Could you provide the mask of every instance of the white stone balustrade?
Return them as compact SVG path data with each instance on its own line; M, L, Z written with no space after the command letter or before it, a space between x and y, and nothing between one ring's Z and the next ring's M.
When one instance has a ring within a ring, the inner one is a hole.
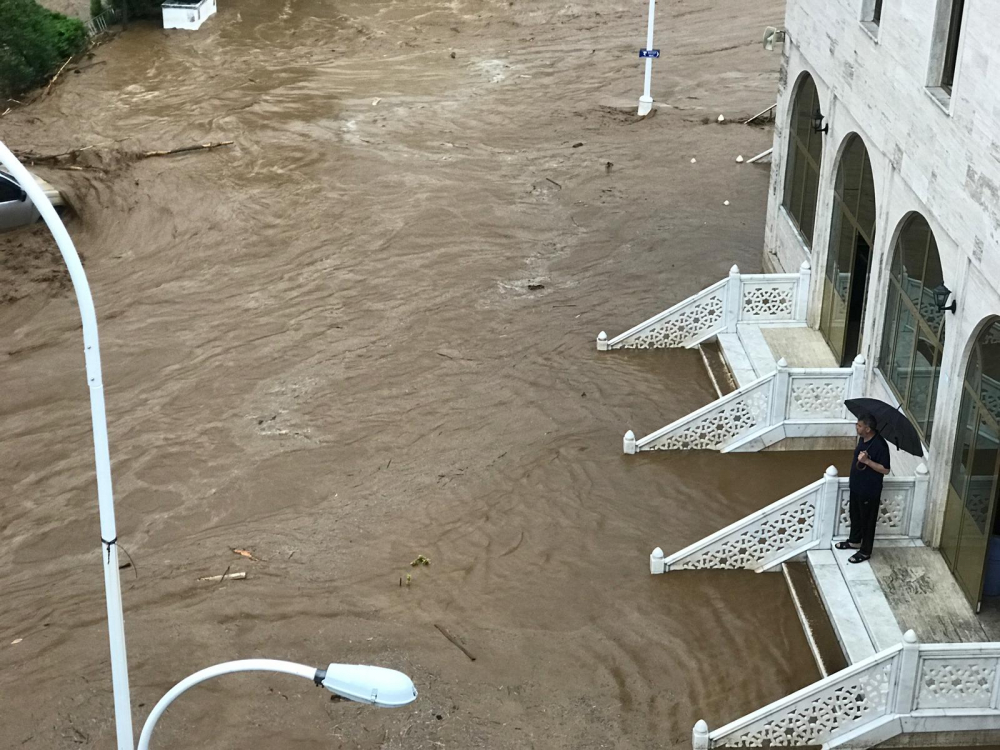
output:
M725 331L735 333L739 322L805 324L810 272L809 262L804 261L798 274L742 274L734 264L727 278L722 280L612 339L603 331L597 338L597 350L626 349L646 349L680 347L692 348Z
M775 371L642 438L635 439L631 432L626 437L623 448L626 453L648 450L718 450L723 452L760 450L787 437L848 437L853 435L854 418L849 416L843 401L860 395L864 376L864 358L859 356L850 368L789 368L782 358Z
M665 556L661 548L656 548L650 556L650 573L658 574L679 570L706 569L747 569L759 572L769 570L812 549L829 549L836 537L846 537L848 531L847 504L849 479L839 477L836 467L830 466L821 479L794 493L669 556ZM884 500L876 532L877 538L919 538L927 506L928 474L926 467L921 463L915 477L905 478L890 477L885 480Z
M693 750L728 747L805 746L873 746L902 734L958 731L1000 725L1000 643L959 644L920 644L912 629L903 636L904 641L712 732L704 721L697 722L692 733Z

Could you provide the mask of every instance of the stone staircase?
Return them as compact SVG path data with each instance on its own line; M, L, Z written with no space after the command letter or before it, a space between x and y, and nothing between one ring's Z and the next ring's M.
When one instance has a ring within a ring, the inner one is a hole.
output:
M860 396L865 363L861 357L849 368L838 368L820 335L806 325L805 308L810 272L808 263L804 263L798 274L743 274L734 265L728 277L611 340L603 331L596 340L599 351L681 347L701 349L713 343L729 377L721 377L706 351L701 351L719 399L666 426L639 438L630 429L625 436L622 447L626 453L654 450L718 450L722 452L751 452L765 450L780 443L786 448L820 448L843 447L854 437L853 420L843 406L844 399ZM731 380L736 389L730 393L724 386Z

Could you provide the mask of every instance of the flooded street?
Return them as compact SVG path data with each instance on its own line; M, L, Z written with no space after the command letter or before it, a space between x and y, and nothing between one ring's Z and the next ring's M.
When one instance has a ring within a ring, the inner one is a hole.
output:
M379 664L407 671L421 692L414 705L390 711L337 702L293 677L238 676L210 682L173 705L157 728L156 748L684 748L699 717L717 727L815 680L818 675L781 575L711 572L649 576L648 555L655 545L673 551L820 477L831 454L621 454L623 432L645 434L710 401L714 394L697 351L598 354L593 341L602 328L614 335L723 277L732 264L759 271L769 166L734 163L771 146L771 129L714 122L753 114L774 103L781 54L760 50L760 30L784 17L778 0L723 6L703 0L666 3L659 14L653 96L668 104L643 122L631 115L641 90L645 5L475 0L394 2L228 1L199 32L170 32L137 23L39 102L0 118L0 139L16 150L50 154L93 145L64 168L37 171L65 190L77 213L68 222L92 284L99 317L120 542L135 564L122 577L136 735L152 705L174 682L207 665L245 656ZM114 748L114 728L92 444L79 315L53 243L39 228L0 237L0 430L4 433L0 466L0 745L13 748ZM136 152L229 140L228 148L136 161ZM248 578L216 585L197 580L231 568ZM461 638L475 662L447 640L435 624Z

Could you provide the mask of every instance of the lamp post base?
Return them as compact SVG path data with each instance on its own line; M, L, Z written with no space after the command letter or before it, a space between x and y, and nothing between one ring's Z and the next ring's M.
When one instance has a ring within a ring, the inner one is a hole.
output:
M653 105L653 101L652 97L642 96L639 100L638 113L637 111L638 116L646 116L651 112Z

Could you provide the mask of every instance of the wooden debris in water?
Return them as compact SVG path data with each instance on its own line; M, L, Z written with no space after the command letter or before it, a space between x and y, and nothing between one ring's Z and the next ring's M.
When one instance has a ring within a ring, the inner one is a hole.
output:
M139 158L149 158L165 156L195 151L210 150L225 146L231 145L235 142L233 140L219 142L199 144L167 150L157 151L151 151L140 154Z
M476 661L476 657L459 641L457 637L452 634L439 624L435 623L435 628L439 630L450 642L458 648L472 661Z

